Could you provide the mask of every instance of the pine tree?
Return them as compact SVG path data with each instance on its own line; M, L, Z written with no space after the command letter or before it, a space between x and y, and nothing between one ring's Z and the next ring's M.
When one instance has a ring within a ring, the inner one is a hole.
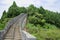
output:
M11 5L8 11L7 16L7 17L11 18L9 17L14 17L18 14L17 13L18 8L15 2L14 0L12 7Z
M1 18L2 19L6 18L7 14L5 10L4 10L3 14Z
M14 1L12 6L10 7L17 7L16 2Z

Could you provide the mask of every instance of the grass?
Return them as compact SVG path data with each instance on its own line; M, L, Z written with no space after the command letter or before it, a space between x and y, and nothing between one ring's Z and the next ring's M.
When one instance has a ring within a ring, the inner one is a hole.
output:
M1 23L0 24L0 30L2 30L3 29L5 25Z
M11 18L6 18L2 20L0 20L0 30L2 30L6 27L5 26L7 23Z
M59 29L54 25L52 25L47 23L43 26L42 27L39 25L36 26L30 23L27 23L27 27L26 28L29 33L33 35L38 39L36 40L60 40L60 29Z

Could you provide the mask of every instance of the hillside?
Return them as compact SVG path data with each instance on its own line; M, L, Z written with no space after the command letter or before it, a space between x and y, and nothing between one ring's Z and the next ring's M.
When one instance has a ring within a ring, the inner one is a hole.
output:
M0 20L0 30L4 29L5 26L8 21L14 17L17 16L22 13L27 13L28 15L27 19L27 23L26 28L28 32L37 37L37 40L60 40L60 13L51 11L45 9L41 6L42 7L38 8L31 4L30 6L25 8L26 7L18 7L15 2L13 2L13 6L12 4L6 13L6 11L4 11L1 19Z
M59 33L60 29L60 13L47 10L42 7L38 8L34 7L36 6L30 5L28 9L28 19L26 27L27 26L26 28L28 32L37 37L37 40L60 40L60 31Z

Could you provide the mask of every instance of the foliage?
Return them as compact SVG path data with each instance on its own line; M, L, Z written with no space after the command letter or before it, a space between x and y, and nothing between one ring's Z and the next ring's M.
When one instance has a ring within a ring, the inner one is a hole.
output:
M44 25L46 20L44 18L43 20L43 15L39 13L39 9L34 6L35 5L31 5L27 8L28 12L27 11L28 15L28 21L33 24L35 25L40 24L43 26Z
M18 7L14 1L12 7L11 5L7 13L7 17L9 18L13 17L12 18L19 15L21 13L26 13L26 11L27 11L25 7Z
M17 9L19 9L14 1L13 4L9 9L7 13L7 17L9 17L9 18L17 16L19 13L18 14L19 10Z
M2 30L3 29L5 25L1 23L0 24L0 30Z
M54 12L53 12L46 10L46 14L45 12L44 17L45 15L44 19L48 20L45 22L52 24L57 25L55 26L60 27L60 13Z
M5 10L4 10L3 14L1 18L2 19L6 18L7 16L7 14Z
M9 20L11 19L9 18L5 18L2 20L1 18L0 23L0 30L4 29L6 24L8 21Z
M56 28L56 26L54 25L49 24L45 24L44 27L42 27L39 25L36 26L30 23L27 23L27 28L26 26L27 32L28 32L38 38L36 39L39 40L60 40L60 29ZM49 26L49 30L48 28ZM47 28L44 28L45 27Z
M28 32L37 37L37 40L60 40L60 31L59 33L60 29L58 29L58 26L60 28L60 14L57 12L50 11L45 9L41 6L42 7L38 8L31 4L30 6L25 8L26 7L18 7L15 2L14 0L13 5L11 5L7 12L5 11L4 11L2 16L0 20L0 30L1 30L6 27L4 27L6 24L10 19L19 15L22 13L27 13L28 14L27 27L26 27Z
M44 14L45 14L45 9L41 6L39 9L39 13Z
M51 24L45 23L45 26L44 24L43 28L48 29L53 29L51 30L56 29L58 28L56 26Z
M12 18L17 16L21 14L19 13L26 13L27 11L25 7L18 7L15 2L14 0L13 5L11 5L7 12L4 10L3 14L0 20L1 25L0 23L0 29L4 29L3 25L4 27L5 25L8 21L9 20Z

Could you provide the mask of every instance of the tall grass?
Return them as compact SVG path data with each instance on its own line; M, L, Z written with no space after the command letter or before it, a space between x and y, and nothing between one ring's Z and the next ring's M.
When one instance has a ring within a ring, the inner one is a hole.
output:
M60 40L60 29L58 29L55 25L47 24L47 23L43 26L38 25L36 26L30 23L27 23L27 27L26 28L28 32L38 38L36 39L39 40Z

